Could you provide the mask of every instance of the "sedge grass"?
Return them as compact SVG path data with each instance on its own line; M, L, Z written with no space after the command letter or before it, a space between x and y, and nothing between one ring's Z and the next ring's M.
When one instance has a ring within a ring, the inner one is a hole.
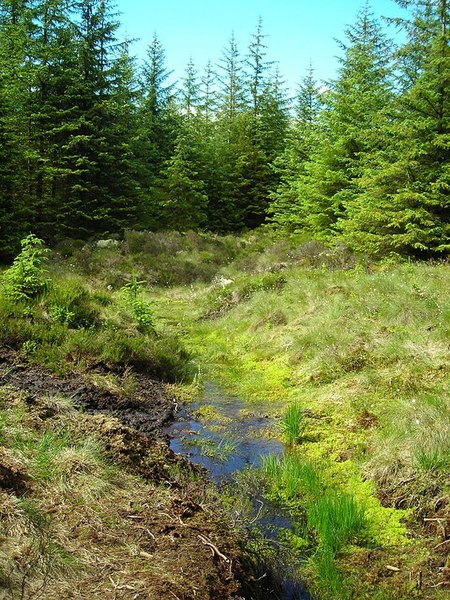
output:
M366 523L366 518L364 510L358 504L355 499L351 496L339 493L334 490L328 490L322 497L318 498L309 506L308 513L308 526L316 531L319 541L320 546L334 554L338 553L353 537L357 537L363 534Z
M300 442L306 428L305 412L298 403L292 403L287 409L283 417L281 425L282 432L286 443L290 445L296 444Z

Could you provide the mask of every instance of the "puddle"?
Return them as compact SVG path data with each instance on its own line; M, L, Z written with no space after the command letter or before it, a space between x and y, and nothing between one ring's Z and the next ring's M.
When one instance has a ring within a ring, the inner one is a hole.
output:
M250 403L224 393L219 387L210 382L205 385L201 399L189 406L189 411L181 411L178 415L178 420L170 425L166 430L170 438L170 446L173 451L187 457L192 463L206 468L210 479L219 485L236 485L238 474L252 467L260 467L263 457L271 455L282 456L285 450L284 446L279 440L266 438L264 434L274 424L264 409L263 403ZM269 564L266 560L259 565L260 575L266 582L264 589L249 595L247 599L296 600L312 599L296 575L298 560L295 556L286 556L280 551L279 536L286 530L294 530L292 519L278 507L267 501L256 488L249 500L252 508L248 521L248 529L257 528L262 536L277 550L276 557ZM192 415L198 410L202 411L206 406L209 412L208 419L202 423Z

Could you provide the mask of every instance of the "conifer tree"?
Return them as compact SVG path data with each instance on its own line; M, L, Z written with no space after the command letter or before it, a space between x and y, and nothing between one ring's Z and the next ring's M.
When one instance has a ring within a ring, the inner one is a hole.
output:
M0 259L8 258L17 251L19 239L28 229L26 209L29 197L28 177L30 152L30 118L24 113L29 101L29 95L32 84L31 72L32 40L34 10L31 2L27 0L1 0L0 5L0 185Z
M274 162L274 168L278 174L279 180L278 186L271 192L270 197L272 201L268 211L271 216L271 220L284 229L293 231L303 224L298 220L300 199L298 189L301 178L306 176L306 166L311 159L313 152L320 142L320 137L322 132L320 124L320 114L322 103L319 85L314 76L312 65L300 84L295 105L295 117L291 122L286 135L286 147L284 151Z
M64 208L64 219L68 232L72 231L79 236L88 235L94 232L118 231L133 223L139 201L139 190L131 181L135 166L130 159L135 131L129 129L129 121L117 100L124 101L124 78L128 77L128 69L124 68L124 57L116 36L119 25L112 14L112 2L100 0L89 0L75 3L77 22L76 54L77 64L73 80L66 95L66 100L70 106L70 135L66 145L64 160L67 168L66 187L66 202ZM127 100L127 106L131 109L131 96Z
M412 17L407 24L409 38L406 46L419 58L412 67L411 60L407 61L403 79L409 82L397 103L395 116L385 135L386 145L376 155L363 176L363 190L359 198L349 208L350 218L343 228L346 239L357 249L380 255L391 253L403 255L412 254L419 256L439 255L450 250L450 79L450 41L449 37L450 13L448 0L418 1L400 4L413 7ZM400 54L404 66L404 48ZM422 34L428 32L427 38Z
M199 179L197 167L199 159L199 155L195 140L190 133L189 129L186 129L179 134L173 156L168 162L165 173L162 222L165 227L172 228L184 231L199 228L206 225L207 203L208 199L204 191L204 182Z
M241 58L237 43L234 34L231 35L228 47L224 49L218 68L219 73L218 77L219 85L219 109L221 117L225 124L229 135L229 141L232 141L232 131L235 119L247 106L246 95L244 87L243 58Z
M247 76L250 100L252 109L255 116L259 116L260 114L264 91L268 82L268 73L273 62L266 59L267 53L267 47L265 43L265 39L267 35L263 33L263 27L262 18L260 17L257 24L256 30L252 37L251 41L248 48L248 54L246 60L246 64L248 71Z
M298 200L296 221L319 238L326 239L336 236L337 222L346 218L347 205L357 194L364 161L381 143L380 135L385 123L384 113L392 98L390 78L388 45L380 26L367 5L358 15L355 24L346 30L347 43L342 43L343 55L337 79L331 83L329 91L325 97L327 109L322 112L324 135L305 168L305 175L300 177L298 185Z
M275 186L271 164L283 147L287 122L286 109L281 83L277 75L271 75L270 70L273 63L267 59L267 47L265 43L266 36L263 32L261 19L260 18L248 48L247 64L247 94L250 101L249 108L238 117L238 139L236 147L236 187L237 204L244 226L252 228L264 222L269 202L269 190Z

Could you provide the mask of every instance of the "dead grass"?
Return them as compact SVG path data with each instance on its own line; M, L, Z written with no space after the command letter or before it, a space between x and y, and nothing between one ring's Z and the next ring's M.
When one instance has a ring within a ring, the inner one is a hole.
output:
M191 479L188 474L178 477L176 472L187 468L181 464L174 470L170 463L175 463L163 445L156 445L111 417L83 415L75 411L66 397L37 396L31 404L28 395L12 387L0 386L0 402L4 425L2 433L4 447L0 455L0 471L8 469L9 479L0 478L0 599L42 598L56 600L73 598L100 599L171 598L204 600L234 597L239 587L233 572L238 567L237 547L214 516L203 483ZM225 556L235 559L236 567L212 556L211 547L203 543L199 534L221 549Z

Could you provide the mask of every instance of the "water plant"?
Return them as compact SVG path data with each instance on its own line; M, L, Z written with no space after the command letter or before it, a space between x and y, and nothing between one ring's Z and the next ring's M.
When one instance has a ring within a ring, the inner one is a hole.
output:
M285 412L281 425L283 435L285 442L289 445L291 445L299 443L305 431L306 427L305 412L299 404L294 402L295 403L290 404Z

